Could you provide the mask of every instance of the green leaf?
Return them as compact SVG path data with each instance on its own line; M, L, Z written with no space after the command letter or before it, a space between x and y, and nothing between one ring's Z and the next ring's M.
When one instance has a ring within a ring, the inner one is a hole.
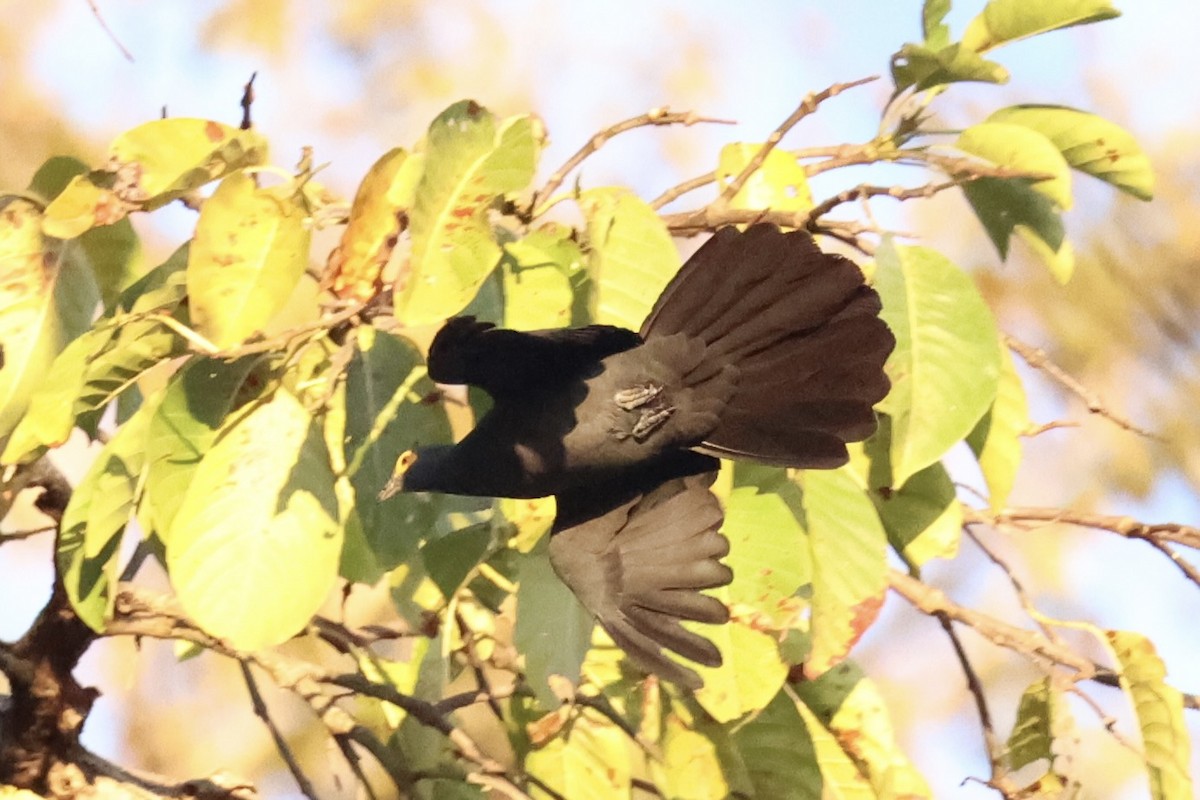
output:
M807 602L795 596L800 588L812 582L813 567L807 538L793 508L800 508L799 490L795 485L786 482L766 492L750 485L734 488L725 502L725 520L721 529L730 542L730 554L723 560L737 576L727 591L733 614L757 628L781 630L806 626Z
M776 211L802 212L811 209L814 205L805 170L794 155L785 151L773 149L768 154L765 160L732 199L729 205L733 208L769 208ZM762 148L763 144L731 143L722 148L716 173L719 188L723 190L745 167Z
M0 440L9 436L29 407L31 396L44 380L51 362L69 342L89 327L98 298L94 281L75 261L64 260L61 246L45 239L40 231L41 215L36 206L26 200L13 198L6 202L0 199L0 344L3 356L0 369ZM13 463L19 455L5 450L4 463Z
M936 462L914 474L899 489L893 489L890 456L890 418L882 416L879 433L864 444L863 454L867 460L866 469L859 472L866 475L866 484L887 534L889 543L912 565L919 566L934 558L952 558L957 553L963 516L953 483L943 465ZM856 448L852 446L852 464L857 454Z
M593 288L591 301L592 321L637 330L649 312L655 300L680 267L680 259L669 232L655 210L625 189L599 188L583 192L578 202L586 217L589 248L589 272Z
M46 209L45 233L60 238L73 238L94 227L113 224L134 210L152 210L235 170L265 162L267 153L266 141L254 130L241 130L207 119L171 118L149 122L121 134L111 145L109 158L102 171L76 176Z
M900 247L886 241L879 249L875 283L883 301L882 316L896 336L897 344L885 367L893 387L880 409L892 417L891 459L894 489L901 487L908 478L938 460L969 433L995 400L1000 372L998 333L992 315L969 276L936 251L921 247Z
M1042 678L1029 686L1022 695L1017 712L1017 717L1007 743L1007 759L1010 769L1017 770L1041 760L1046 760L1048 769L1053 767L1055 756L1053 749L1056 731L1062 728L1060 716L1070 715L1060 692L1054 689L1049 678Z
M920 45L907 43L893 56L891 64L892 78L898 92L914 86L918 91L957 82L979 82L1002 84L1009 80L1009 72L1000 64L984 59L977 53L959 43L951 44L935 50L932 45Z
M963 46L982 52L1016 40L1071 26L1092 23L1114 18L1120 14L1108 0L1042 0L1036 3L1025 0L989 0L983 11L968 24L963 36Z
M949 26L944 23L944 19L951 9L951 0L924 0L922 11L922 27L925 38L925 44L928 48L936 50L946 47L950 44L950 35Z
M809 800L837 795L823 793L824 783L817 760L817 753L813 740L796 704L790 699L785 691L778 691L762 712L734 732L733 738L754 788L754 797L776 800Z
M1073 201L1068 163L1054 142L1037 130L1016 123L987 121L967 128L960 135L955 145L959 150L979 157L995 165L1024 173L1048 175L1049 177L1030 184L1033 189L1043 194L1062 209L1069 209Z
M364 301L376 293L380 274L391 255L399 235L407 226L407 213L414 205L417 185L423 172L424 156L419 154L411 155L402 148L394 148L377 160L360 183L339 245L330 257L328 269L332 276L331 290L339 297L352 296Z
M803 471L798 478L804 490L803 502L813 566L811 631L813 650L803 666L806 676L815 678L846 658L849 651L875 619L882 605L887 586L886 534L871 501L848 467L836 470Z
M814 680L794 684L793 688L799 699L815 715L815 720L835 738L842 751L851 758L880 798L932 798L931 789L898 745L884 699L877 685L868 678L857 664L846 661Z
M420 550L427 574L437 586L446 600L451 600L467 579L491 551L494 542L490 523L481 523L454 532L450 534L427 541Z
M173 377L149 423L145 444L148 468L145 491L151 525L161 538L166 537L202 459L215 442L231 411L255 396L259 382L247 380L259 359L252 356L230 361L207 358L194 358Z
M152 408L148 407L141 413L136 414L120 428L100 453L74 491L63 515L56 557L68 598L79 617L93 630L102 632L110 616L115 595L110 590L116 581L117 557L123 532L133 515L139 477L145 464L144 451L148 421Z
M371 651L354 648L353 652L362 675L371 681L389 686L401 694L412 695L416 687L422 663L429 646L429 639L424 637L412 637L407 659L403 661L381 658ZM393 704L359 695L356 699L358 704L368 704L377 706L384 719L388 733L397 729L408 715L404 710Z
M402 269L395 286L395 313L407 326L439 322L463 309L496 266L501 253L486 214L496 198L525 187L533 177L545 136L540 120L526 116L508 118L497 128L493 114L471 100L450 105L430 126L425 146L425 167L418 186L411 217L412 250L409 265Z
M202 208L190 250L187 269L187 284L193 327L220 348L238 344L267 325L276 312L283 308L307 267L310 235L305 212L287 186L259 190L250 176L239 172L224 179Z
M225 433L202 458L167 537L167 564L172 583L186 613L208 633L228 640L232 646L249 651L281 643L303 629L335 583L342 538L328 455L318 427L295 397L280 389Z
M523 330L564 327L575 322L576 289L586 278L583 252L573 237L573 230L556 222L541 227L519 240L506 244L504 248L507 257L503 260L504 327Z
M1073 270L1074 260L1060 215L1053 202L1023 179L980 178L963 185L963 191L1002 259L1007 258L1011 235L1015 231L1023 235L1061 283L1065 283Z
M157 321L142 319L124 321L118 318L105 320L73 341L54 360L32 398L29 411L17 426L4 452L3 460L12 462L28 459L45 447L55 447L65 442L76 423L92 432L103 409L113 400L132 387L143 373L182 350L182 342L176 334Z
M1152 200L1155 182L1155 176L1149 159L1132 134L1119 126L1099 116L1065 106L1043 105L1019 105L998 110L988 117L987 122L1019 125L1040 133L1051 141L1071 167L1100 179L1142 200Z
M555 674L577 685L581 666L589 649L595 624L592 616L554 572L547 555L548 537L544 537L530 553L518 555L517 617L514 638L515 647L524 657L524 673L540 704L547 709L556 708L560 702L550 687L549 678Z
M724 800L730 796L730 785L721 767L717 746L709 735L688 725L675 712L666 716L661 744L662 761L650 761L650 769L656 776L655 784L669 797L681 800Z
M711 640L721 653L723 664L716 669L689 663L703 679L705 685L696 692L696 699L713 718L720 722L727 722L761 709L768 703L786 679L788 668L781 660L776 636L762 631L744 621L735 618L728 623L718 626L686 623L687 627ZM728 588L709 592L714 596L727 602Z
M381 503L376 496L390 478L399 455L414 446L447 443L452 435L437 386L428 378L418 349L403 338L362 325L355 331L354 350L346 371L344 455L364 536L380 570L388 571L412 555L446 505L446 497L418 493L401 493ZM361 575L362 579L377 579L378 575Z
M1109 630L1105 635L1120 666L1120 686L1132 700L1141 731L1152 797L1156 800L1187 800L1195 796L1188 766L1191 755L1190 737L1183 716L1182 698L1179 691L1165 683L1166 670L1152 643L1139 633Z
M1011 354L1006 348L1001 350L1001 372L996 398L992 406L968 436L967 441L977 459L989 492L989 505L993 512L998 512L1005 507L1021 462L1022 451L1021 438L1031 427L1025 391Z
M844 751L836 738L823 726L810 709L801 703L796 703L797 710L807 729L813 743L816 761L819 767L823 785L823 796L831 796L841 798L857 798L861 800L877 800L877 795L853 759Z
M625 734L609 721L593 711L585 709L565 725L562 733L531 752L525 762L525 770L565 798L573 800L607 800L618 797L629 797L631 790L631 762Z

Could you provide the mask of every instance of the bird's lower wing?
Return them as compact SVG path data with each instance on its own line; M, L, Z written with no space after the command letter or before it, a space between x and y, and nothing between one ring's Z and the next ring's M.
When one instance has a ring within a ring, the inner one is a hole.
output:
M729 584L733 572L718 560L729 551L728 540L718 531L724 518L720 505L709 489L716 471L668 479L636 494L607 492L603 484L558 495L558 514L549 547L550 560L556 572L631 659L640 667L687 688L698 689L703 684L697 672L666 656L667 650L706 666L720 666L721 654L710 641L680 625L683 619L716 624L728 621L728 608L718 600L700 591Z

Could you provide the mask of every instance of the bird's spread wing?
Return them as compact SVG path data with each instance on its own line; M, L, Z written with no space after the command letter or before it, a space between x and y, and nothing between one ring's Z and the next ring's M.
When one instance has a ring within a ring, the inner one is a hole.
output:
M729 552L728 541L719 531L724 515L709 487L715 478L716 460L688 453L690 460L708 468L706 472L668 479L641 492L607 491L603 485L557 495L558 511L548 551L554 569L617 643L640 667L687 688L696 689L703 684L697 672L666 656L665 649L706 666L720 666L721 654L710 641L680 625L682 619L717 624L728 621L728 608L715 598L702 594L700 590L728 585L733 572L718 560Z
M593 368L605 357L638 346L642 340L637 333L620 327L601 325L525 332L499 328L469 316L451 318L438 333L431 344L428 360L429 375L436 382L448 384L470 384L484 389L495 399L514 396L550 382L573 379Z

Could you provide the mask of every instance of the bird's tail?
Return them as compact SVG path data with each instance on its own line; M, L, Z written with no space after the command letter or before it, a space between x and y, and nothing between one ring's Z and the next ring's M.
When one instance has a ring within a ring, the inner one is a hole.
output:
M882 367L896 340L879 316L880 300L853 261L820 251L807 232L782 232L773 225L759 224L742 231L732 228L721 229L691 257L661 295L641 329L644 340L680 333L705 342L704 368L692 377L697 389L731 363L737 370L737 390L720 413L718 426L695 449L712 455L753 459L764 463L800 468L837 466L847 461L846 442L864 439L874 431L876 423L872 408L890 389Z

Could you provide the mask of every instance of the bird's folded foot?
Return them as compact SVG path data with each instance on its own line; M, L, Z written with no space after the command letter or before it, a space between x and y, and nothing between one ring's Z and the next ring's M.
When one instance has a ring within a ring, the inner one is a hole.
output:
M654 400L662 391L664 387L650 383L645 383L618 391L613 398L615 403L624 410L635 410Z

